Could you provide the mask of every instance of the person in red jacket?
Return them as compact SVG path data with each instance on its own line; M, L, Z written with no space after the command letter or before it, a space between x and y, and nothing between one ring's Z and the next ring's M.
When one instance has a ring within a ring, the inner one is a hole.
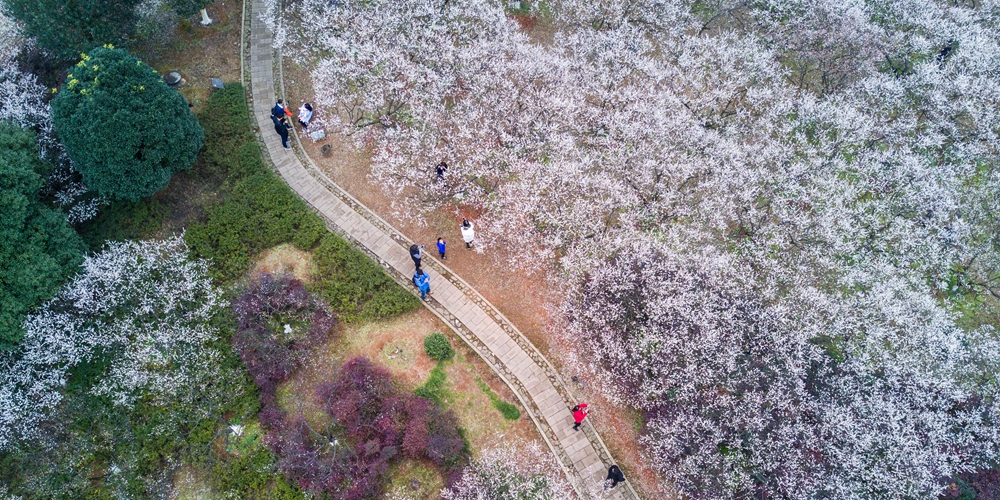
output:
M581 424L588 414L588 404L584 403L579 403L581 404L576 405L572 410L575 423L574 427L574 431L578 431Z

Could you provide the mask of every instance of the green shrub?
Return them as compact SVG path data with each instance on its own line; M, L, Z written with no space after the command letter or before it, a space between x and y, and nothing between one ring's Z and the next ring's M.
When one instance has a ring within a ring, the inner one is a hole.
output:
M250 267L254 258L265 249L290 241L303 251L312 248L326 230L321 220L272 172L264 172L237 180L230 196L224 201L211 207L207 212L204 222L191 225L186 234L187 242L197 256L211 259L215 278L223 282L232 281L242 276Z
M314 287L338 314L342 320L350 322L371 320L390 317L414 310L420 306L420 301L398 284L375 262L362 252L352 247L342 238L328 233L322 237L319 247L313 252L312 258L317 270L317 279Z
M305 495L301 490L288 482L276 468L276 458L261 440L263 434L258 423L252 422L244 426L243 435L228 445L223 455L215 455L213 459L218 460L209 472L208 481L224 498L266 498L278 500L305 500Z
M433 359L440 361L451 359L455 353L450 344L446 336L441 333L435 332L427 336L424 340L424 349L427 355Z
M441 361L433 368L428 379L423 385L415 389L414 393L418 396L422 397L431 401L439 406L443 406L445 398L447 394L444 385L446 378L446 374L443 369Z
M218 171L226 175L235 167L245 164L260 168L252 169L255 173L264 169L252 131L249 113L246 106L243 86L237 83L228 83L224 89L218 90L210 96L198 118L205 131L205 146L200 156L209 169ZM234 176L243 177L252 172L233 171Z
M269 481L277 473L274 469L274 458L264 446L259 446L251 452L222 460L213 467L210 476L210 481L213 487L221 492L235 494L237 498L249 498L260 492L264 491Z
M506 420L516 421L520 416L520 411L516 406L512 404L495 397L496 398L491 398L492 406L499 411Z
M291 243L304 251L314 247L326 230L322 220L273 172L265 166L257 144L249 129L248 117L241 85L232 85L211 95L204 112L207 148L203 156L207 172L228 177L229 181L222 200L208 209L202 221L189 226L185 238L195 255L212 261L213 276L221 282L231 282L243 276L259 253L268 248L284 243Z
M33 133L21 129L12 123L2 122L0 126L0 335L0 349L14 349L23 335L22 323L27 313L51 297L68 277L77 271L85 250L83 242L67 223L65 214L46 205L38 195L45 181L40 174L45 168L38 158L38 150Z

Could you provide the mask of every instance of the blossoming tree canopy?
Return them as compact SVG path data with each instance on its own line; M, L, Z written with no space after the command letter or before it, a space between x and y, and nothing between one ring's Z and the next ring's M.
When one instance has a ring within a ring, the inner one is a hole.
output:
M998 384L985 381L1000 362L1000 346L991 327L968 332L955 327L954 316L932 301L922 300L902 282L873 282L871 292L847 298L812 288L793 298L782 297L779 289L755 282L752 269L724 256L703 255L695 262L646 240L592 268L565 309L570 335L583 345L587 357L578 362L599 374L599 381L610 398L646 411L647 433L643 439L663 472L683 491L711 496L758 490L783 492L796 497L810 497L833 491L837 498L851 498L866 487L921 496L945 486L937 481L966 468L983 467L996 457L995 399ZM912 310L900 311L898 304L879 297L901 297ZM914 481L914 470L924 475L924 481Z
M29 316L24 323L25 334L19 350L0 355L0 449L36 435L39 424L63 398L62 391L71 368L83 362L108 363L103 376L90 390L95 394L105 396L115 405L129 407L139 398L183 400L185 395L195 393L192 388L210 384L218 370L215 350L205 348L205 343L218 337L218 330L210 323L224 303L208 275L206 261L188 260L188 252L181 236L161 241L109 243L103 251L84 259L80 273L63 286L57 295Z
M1000 357L993 325L1000 309L1000 237L996 231L1000 186L1000 35L994 2L958 5L930 0L824 1L804 3L560 1L537 13L550 27L545 33L522 29L497 2L384 1L339 3L305 0L271 22L287 35L283 50L311 64L317 103L338 113L342 129L372 151L372 178L395 198L399 215L413 218L460 203L482 212L477 244L503 247L502 257L527 266L544 265L555 254L570 291L564 332L583 345L576 367L595 371L609 397L647 412L646 451L668 482L692 497L726 498L761 491L784 497L857 497L864 491L914 496L936 495L954 473L984 466L997 458L996 387L989 374ZM448 182L436 182L432 168L448 157Z
M568 500L577 498L571 487L566 480L561 468L552 455L534 442L524 445L517 445L509 440L485 450L463 470L461 477L446 489L441 491L441 496L446 500L471 500L504 498L523 499Z
M122 50L105 47L83 54L80 62L69 70L65 82L52 102L55 127L70 157L88 185L101 194L120 199L137 200L151 195L165 187L175 172L190 168L202 146L204 133L183 96L167 86L160 75L146 64Z

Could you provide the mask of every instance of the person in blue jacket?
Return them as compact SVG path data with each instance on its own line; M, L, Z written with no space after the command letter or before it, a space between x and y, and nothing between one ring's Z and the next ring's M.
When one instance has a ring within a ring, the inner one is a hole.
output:
M421 299L426 301L426 295L430 293L429 276L424 273L423 270L418 268L415 272L413 278L414 285L420 290L421 294Z
M439 237L437 240L437 248L441 259L444 260L446 259L446 243L444 239Z
M286 110L283 103L283 99L278 99L275 106L273 107L271 112L271 116L277 118L282 118L286 116Z

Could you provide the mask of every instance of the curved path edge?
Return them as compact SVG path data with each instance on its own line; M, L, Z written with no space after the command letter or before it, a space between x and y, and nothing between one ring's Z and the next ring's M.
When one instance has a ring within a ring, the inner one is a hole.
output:
M603 441L589 422L582 426L583 432L573 432L570 409L574 403L573 395L553 366L501 312L466 282L439 261L428 256L424 260L435 293L424 304L470 346L511 389L555 456L580 498L640 499L628 480L613 491L602 492L602 483L607 469L614 461ZM241 48L241 76L253 116L252 123L265 158L296 193L323 218L329 228L377 261L399 283L413 292L409 274L413 264L408 255L410 240L326 176L304 152L295 133L293 152L284 150L277 135L271 132L270 111L278 93L283 95L281 57L272 47L271 33L258 14L264 10L263 0L244 0Z

